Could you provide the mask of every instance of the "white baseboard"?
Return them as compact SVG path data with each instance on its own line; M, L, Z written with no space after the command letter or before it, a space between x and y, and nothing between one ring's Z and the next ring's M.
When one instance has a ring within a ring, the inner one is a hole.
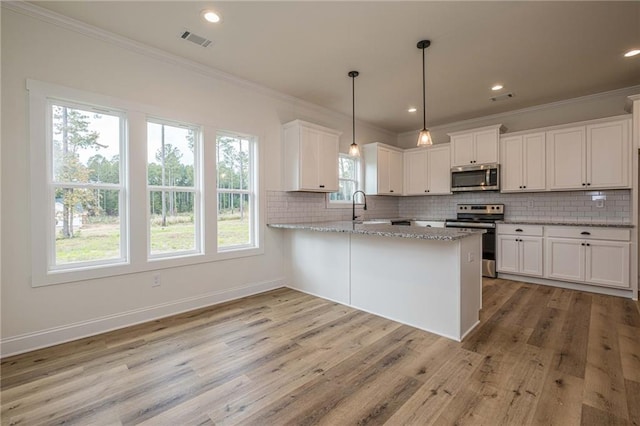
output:
M275 280L248 284L244 286L205 294L107 316L39 331L0 339L0 357L2 358L87 337L189 311L233 300L286 286L286 281L283 277Z

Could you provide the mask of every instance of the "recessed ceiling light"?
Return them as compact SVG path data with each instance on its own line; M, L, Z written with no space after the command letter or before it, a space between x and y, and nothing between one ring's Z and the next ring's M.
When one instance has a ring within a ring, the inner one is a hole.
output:
M501 90L503 87L503 85L499 84L497 84L492 87L491 86L491 90L496 91Z
M411 113L416 112L417 110L417 108L413 107L412 107L407 110L407 111Z
M212 23L216 23L220 22L221 19L219 15L215 12L211 10L203 10L201 13L202 17L207 21Z
M632 49L634 50L630 50L623 55L626 57L632 57L640 54L640 49Z

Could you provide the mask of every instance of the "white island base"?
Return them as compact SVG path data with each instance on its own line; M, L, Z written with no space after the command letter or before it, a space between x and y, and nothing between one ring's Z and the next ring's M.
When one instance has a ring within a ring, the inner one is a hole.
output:
M455 340L460 341L478 324L482 290L481 263L481 234L472 234L455 240L434 240L357 234L340 232L318 232L307 230L288 229L285 233L285 253L287 276L291 288L344 304Z

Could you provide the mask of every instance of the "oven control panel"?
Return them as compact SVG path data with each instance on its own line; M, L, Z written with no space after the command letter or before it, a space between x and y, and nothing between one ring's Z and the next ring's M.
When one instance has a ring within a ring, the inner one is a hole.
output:
M457 207L457 213L475 214L486 215L496 214L500 215L504 214L504 204L459 204Z

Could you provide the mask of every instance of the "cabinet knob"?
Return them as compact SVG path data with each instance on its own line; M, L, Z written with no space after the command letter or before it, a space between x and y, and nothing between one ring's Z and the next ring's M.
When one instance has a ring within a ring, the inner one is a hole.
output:
M320 188L324 188L326 186L324 185L319 185Z
M587 183L587 186L590 186L591 184L592 183Z
M395 191L392 189L390 189L390 192L392 193Z
M586 186L586 183L582 183L582 186Z
M524 231L520 228L518 228L514 231L517 232L522 232Z
M524 186L519 186L520 189L524 188L522 187Z
M526 189L526 185L522 187L524 188L525 189Z
M429 191L428 190L424 190L425 193Z
M587 231L583 231L582 233L581 231L581 235L591 235L591 233Z
M581 246L585 246L585 243L581 243Z
M586 243L586 246L590 246L590 244L588 243Z

